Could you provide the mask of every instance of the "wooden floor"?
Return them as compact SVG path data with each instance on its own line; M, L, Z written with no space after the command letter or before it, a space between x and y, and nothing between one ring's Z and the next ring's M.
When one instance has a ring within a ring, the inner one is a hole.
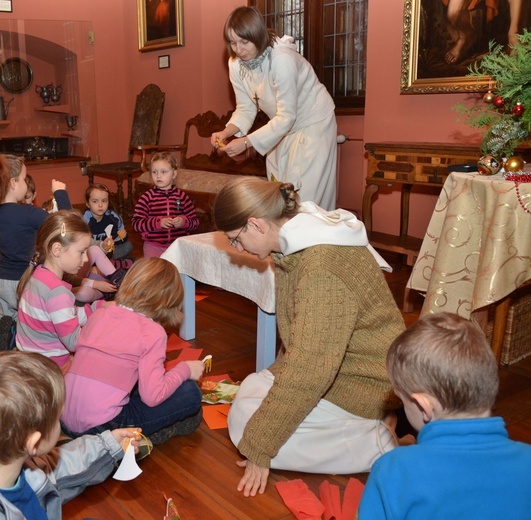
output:
M264 495L246 499L235 490L243 471L234 464L239 458L237 451L228 438L227 430L210 430L204 421L199 429L188 437L174 438L161 446L156 446L151 456L140 462L143 473L134 481L120 482L110 478L103 484L89 488L79 497L64 506L64 518L68 520L89 518L102 520L149 519L162 520L165 513L165 501L163 493L174 499L183 520L258 520L278 520L295 518L283 503L274 486L275 482L300 478L318 495L318 485L325 479L340 486L342 492L349 476L315 475L271 470L270 482ZM240 381L255 368L256 306L248 300L212 287L199 285L197 289L204 292L208 297L197 303L197 337L191 345L213 355L213 374L228 373L234 381ZM531 443L531 356L509 368L500 368L501 388L495 412L506 420L511 438ZM409 276L409 268L403 268L386 277L400 307L405 285ZM413 313L405 315L406 325L410 325L418 316L422 302L419 295ZM135 255L141 257L141 246L138 237L131 233ZM364 481L367 475L355 475Z

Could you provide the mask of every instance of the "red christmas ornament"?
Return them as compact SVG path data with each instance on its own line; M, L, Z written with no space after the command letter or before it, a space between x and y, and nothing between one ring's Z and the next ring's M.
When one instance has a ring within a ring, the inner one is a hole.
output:
M497 108L504 108L504 101L502 97L500 96L495 96L492 101L493 105Z
M521 102L517 102L512 111L513 114L517 116L518 116L522 115L524 111L524 107Z

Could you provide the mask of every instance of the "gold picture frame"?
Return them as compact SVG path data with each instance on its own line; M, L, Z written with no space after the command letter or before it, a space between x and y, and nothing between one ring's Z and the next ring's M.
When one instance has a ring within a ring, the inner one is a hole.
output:
M457 14L466 18L460 19L470 23L471 30L467 34L467 45L458 46L458 32L452 25L447 4L452 0L405 0L404 5L402 57L400 94L483 92L493 87L492 80L488 75L481 78L467 77L470 66L479 61L488 50L489 41L493 41L507 46L511 17L507 0L498 2L496 13L487 7L487 3L471 0L465 3L465 9ZM531 17L531 7L524 2L518 22L518 33L527 24Z
M184 45L183 12L183 0L137 0L139 52L145 52Z

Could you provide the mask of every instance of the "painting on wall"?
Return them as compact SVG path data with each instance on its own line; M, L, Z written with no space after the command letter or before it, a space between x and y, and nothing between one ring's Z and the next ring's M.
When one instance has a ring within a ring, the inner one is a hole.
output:
M138 20L139 51L143 52L184 45L183 24L183 0L137 0Z
M401 94L465 92L479 92L488 90L492 83L487 76L482 80L466 77L470 66L479 61L488 52L489 42L493 41L505 47L510 52L509 45L513 43L515 36L531 23L531 3L524 0L404 0L404 11L401 81Z

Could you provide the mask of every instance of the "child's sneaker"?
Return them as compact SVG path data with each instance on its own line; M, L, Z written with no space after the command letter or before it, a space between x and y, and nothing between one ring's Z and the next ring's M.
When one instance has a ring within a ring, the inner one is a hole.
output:
M16 322L12 317L8 316L2 316L0 319L0 351L5 350L11 350L14 348L15 338L15 334Z
M118 269L113 273L107 276L106 277L107 280L118 288L119 288L127 272L125 269Z

